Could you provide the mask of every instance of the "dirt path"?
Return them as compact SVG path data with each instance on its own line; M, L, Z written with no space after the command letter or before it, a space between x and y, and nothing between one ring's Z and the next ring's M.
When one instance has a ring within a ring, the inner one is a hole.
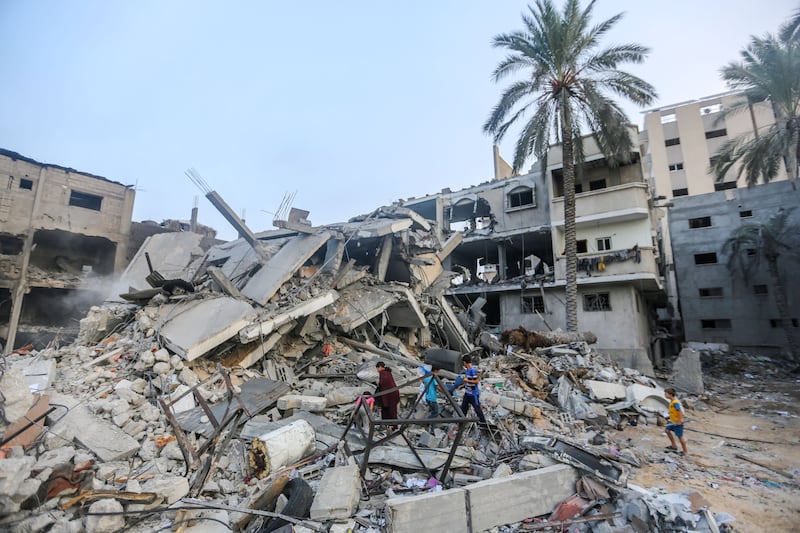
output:
M667 492L694 489L707 500L712 513L725 512L735 517L734 530L741 532L800 532L800 380L795 376L785 376L785 368L761 365L751 373L743 369L734 376L730 374L709 375L706 379L707 394L701 399L686 398L687 414L686 434L690 455L685 457L663 451L668 442L662 427L648 426L628 427L611 435L615 441L636 447L649 462L641 468L633 468L630 482L648 489L659 487Z

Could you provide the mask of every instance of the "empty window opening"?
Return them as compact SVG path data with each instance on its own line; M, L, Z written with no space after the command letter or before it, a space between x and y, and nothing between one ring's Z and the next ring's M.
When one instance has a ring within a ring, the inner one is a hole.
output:
M780 319L770 319L770 324L771 328L775 328L782 327ZM791 321L792 327L797 328L799 324L799 322L797 318L792 318Z
M684 164L681 162L677 163L668 165L668 168L670 172L674 172L684 170Z
M611 250L611 237L604 237L602 238L598 238L596 242L597 242L597 251L607 251Z
M611 310L609 293L598 293L594 294L585 294L583 300L583 305L584 311L609 311Z
M688 224L689 222L689 228L692 229L707 227L709 227L712 225L710 215L705 217L701 217L689 219Z
M678 145L680 144L680 138L671 138L673 139L669 139L665 140L665 145L666 147Z
M701 321L701 329L731 329L731 319L706 319Z
M600 179L598 180L594 180L589 182L589 186L592 191L596 190L605 189L606 187L606 180L604 179Z
M694 255L694 260L696 265L713 264L717 263L717 254L712 252L713 253L703 253Z
M587 253L588 251L588 244L586 239L582 239L584 240L577 240L576 243L577 253Z
M716 183L715 182L714 188L715 186L715 191L719 191L736 188L736 182L734 181L728 181L730 182Z
M719 129L705 132L705 138L708 139L716 138L726 136L727 134L727 130L723 128L724 129Z
M672 192L673 197L683 196L687 196L688 194L688 189L686 188L682 188L680 189L673 189Z
M33 186L33 184L32 180L23 178L20 181L19 188L28 190L32 190Z
M509 206L510 208L526 206L534 206L533 189L526 187L521 187L512 191L508 194Z
M742 210L744 211L740 211L739 214L740 218L748 218L753 216L752 211L753 210Z
M711 287L709 288L699 288L699 297L704 298L723 297L723 289L720 287Z
M536 312L542 313L545 312L544 298L541 296L537 296L523 296L521 300L521 309L522 313L528 314L532 314Z
M671 114L662 115L660 119L662 124L664 124L674 122L677 120L676 114L675 113L671 113Z
M102 203L103 197L87 193L72 190L69 201L69 205L100 211Z
M757 285L753 285L753 290L754 294L759 295L767 295L768 293L768 286L765 284L755 284Z
M575 186L575 191L576 193L580 193L583 192L582 184L580 183L576 183Z

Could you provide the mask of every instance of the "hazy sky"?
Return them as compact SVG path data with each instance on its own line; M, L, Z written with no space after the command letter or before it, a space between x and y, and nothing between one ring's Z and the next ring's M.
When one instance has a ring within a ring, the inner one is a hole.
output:
M339 222L399 199L436 193L446 186L455 190L492 179L491 141L480 128L506 84L493 84L489 75L504 53L489 46L493 35L522 28L520 16L528 3L516 0L298 1L232 1L0 0L0 146L43 162L67 166L137 187L134 220L188 218L197 196L201 222L215 227L226 240L235 233L183 173L193 166L256 231L272 229L272 216L285 194L297 192L293 206L308 210L313 224ZM610 34L607 43L638 42L653 49L646 63L629 69L657 87L660 106L726 91L717 71L747 44L749 35L774 31L800 4L797 0L685 0L659 1L599 0L595 9L597 21L624 10L625 17ZM628 104L631 121L642 127L642 115ZM512 140L500 146L505 159L512 160Z

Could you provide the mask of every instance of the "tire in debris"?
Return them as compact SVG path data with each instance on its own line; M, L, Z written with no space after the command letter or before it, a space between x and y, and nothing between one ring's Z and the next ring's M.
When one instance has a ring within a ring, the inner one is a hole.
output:
M277 512L284 515L300 519L309 517L314 495L313 491L308 483L301 478L294 478L287 483L282 492L288 500L283 509ZM289 523L283 518L274 518L267 522L261 531L267 533L275 531Z

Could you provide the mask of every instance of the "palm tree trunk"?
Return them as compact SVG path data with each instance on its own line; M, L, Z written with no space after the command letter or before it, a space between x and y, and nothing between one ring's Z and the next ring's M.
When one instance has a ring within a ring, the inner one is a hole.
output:
M566 274L566 322L567 332L578 332L577 305L577 263L576 220L575 175L571 118L567 97L562 95L561 104L561 133L563 172L565 236Z
M789 350L792 358L794 362L800 364L800 344L796 330L793 326L792 320L789 313L789 308L785 296L785 291L779 275L777 263L777 257L767 257L767 262L768 270L772 283L775 301L782 328L786 336Z

